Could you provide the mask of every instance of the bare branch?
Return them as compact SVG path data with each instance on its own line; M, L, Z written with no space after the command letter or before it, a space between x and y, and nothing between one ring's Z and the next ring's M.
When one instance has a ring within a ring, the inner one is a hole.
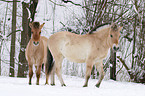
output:
M22 30L17 30L15 31L10 33L5 37L8 37L14 33L21 31Z
M51 2L56 5L66 7L65 5L58 4L51 0L48 0Z
M103 6L101 8L98 16L96 16L96 18L94 22L94 27L87 33L90 34L97 28L98 22L98 21L102 15L102 9L103 11L107 3L107 0L103 2L102 3ZM104 13L103 12L103 14L104 14Z
M81 4L74 3L73 1L67 0L61 0L65 3L69 3L68 2L74 5L79 6L83 8L87 9L93 12L94 12L94 11L87 7L86 6L82 6Z
M20 1L12 1L2 0L0 1L9 2L22 2Z

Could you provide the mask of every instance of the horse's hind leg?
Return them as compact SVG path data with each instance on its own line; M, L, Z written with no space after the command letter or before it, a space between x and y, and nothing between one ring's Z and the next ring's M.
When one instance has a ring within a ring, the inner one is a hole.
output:
M103 65L101 61L100 63L98 63L96 64L97 70L98 72L99 70L99 80L96 85L96 87L98 87L99 89L102 79L103 81L104 76Z
M49 84L48 83L49 75L51 75L46 72L48 71L45 72L46 76L46 81L45 85ZM50 85L55 85L55 83L50 83L52 84ZM52 76L53 71L52 69L51 76ZM50 81L52 82L52 80ZM51 79L52 79L52 78L51 77Z
M40 63L37 67L36 77L37 77L36 85L39 85L40 73L41 73L42 63Z
M31 80L33 75L32 64L29 64L29 85L33 84L31 82Z
M93 65L93 62L89 60L88 62L87 60L86 67L86 72L85 79L85 83L83 87L87 87L88 85L88 81L90 77Z
M51 74L51 85L54 86L55 84L55 71L53 67Z
M55 71L61 84L61 86L66 86L64 83L62 76L62 68L61 70L63 58L62 56L57 56L57 58L55 58Z
M48 75L47 71L45 71L46 77L46 83L44 84L48 84L49 75L52 75L51 76L51 85L54 86L55 84L54 78L55 79L54 77L55 73L55 68L53 66L51 73L49 74ZM47 68L45 66L46 69L45 70L47 70ZM53 63L54 63L54 62L53 61Z
M52 70L51 75L51 85L54 86L55 84L54 78L55 80L54 75L55 75L54 70ZM46 73L46 84L45 82L46 86L48 84L49 74Z
M46 72L46 80L45 85L49 84L48 83L49 76Z

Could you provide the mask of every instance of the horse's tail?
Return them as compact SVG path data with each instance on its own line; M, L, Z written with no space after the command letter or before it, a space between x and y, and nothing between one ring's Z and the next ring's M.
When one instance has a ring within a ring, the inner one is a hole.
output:
M54 65L53 58L53 57L48 47L47 49L47 60L45 68L47 69L45 69L46 73L46 74L50 74L52 70Z

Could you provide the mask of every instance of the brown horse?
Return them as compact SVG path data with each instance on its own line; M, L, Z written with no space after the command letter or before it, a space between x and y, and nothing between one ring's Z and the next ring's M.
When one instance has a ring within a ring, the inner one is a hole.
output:
M29 69L29 83L31 86L31 81L33 74L33 64L35 65L36 69L36 75L37 79L36 84L39 85L39 81L41 69L43 63L44 63L46 70L45 68L46 78L46 84L48 84L48 77L50 72L53 65L52 64L54 63L50 63L48 62L53 62L53 59L51 54L50 53L49 48L48 50L47 45L48 39L46 37L42 36L40 36L42 27L43 27L44 23L41 25L40 26L39 22L33 22L29 24L30 28L31 28L32 36L32 37L29 42L26 48L25 56L27 61L28 61Z
M97 31L90 34L80 35L75 34L70 32L58 32L49 37L48 44L49 48L55 61L55 70L58 77L62 86L65 86L65 84L62 78L61 71L62 64L61 64L64 58L66 58L70 61L78 63L86 63L86 68L85 83L83 87L87 87L89 78L90 78L91 72L93 65L96 65L97 69L99 72L99 80L96 85L96 87L99 87L103 78L104 78L103 64L103 60L107 55L109 48L118 49L118 45L120 33L120 31L122 28L123 27L118 27L117 24L114 24L110 25L105 25L97 29Z

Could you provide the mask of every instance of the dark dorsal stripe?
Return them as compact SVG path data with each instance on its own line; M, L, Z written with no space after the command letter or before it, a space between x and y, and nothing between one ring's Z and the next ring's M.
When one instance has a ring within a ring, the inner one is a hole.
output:
M103 23L105 24L101 24L96 26L91 29L88 33L91 34L97 29L103 26L107 25L111 25L111 23Z
M38 29L40 28L40 23L38 22L34 22L32 23L33 27L33 28Z

